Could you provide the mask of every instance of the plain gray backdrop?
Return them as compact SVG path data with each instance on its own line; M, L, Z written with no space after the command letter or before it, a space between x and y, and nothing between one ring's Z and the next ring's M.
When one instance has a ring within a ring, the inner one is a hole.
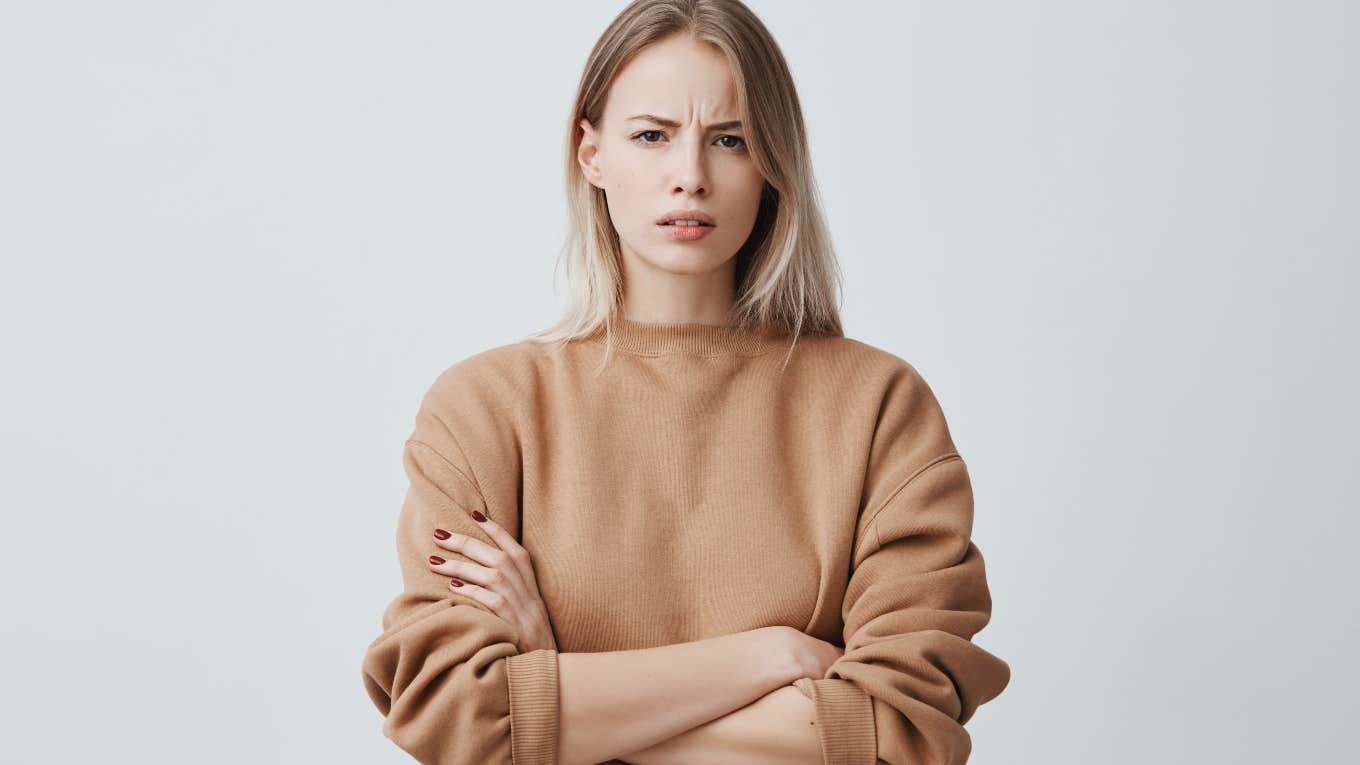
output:
M3 254L4 602L0 759L14 763L399 763L411 760L387 739L361 684L360 659L399 583L393 531L406 484L399 456L421 393L449 363L549 325L564 303L564 276L553 269L564 226L561 168L568 108L589 47L624 2L46 2L3 2L0 24L0 242ZM846 334L907 358L936 389L976 485L975 539L986 558L995 611L976 641L1011 664L1011 685L970 720L974 763L1349 762L1356 704L1357 364L1357 8L1352 2L752 2L787 54L806 113L814 165L844 273Z

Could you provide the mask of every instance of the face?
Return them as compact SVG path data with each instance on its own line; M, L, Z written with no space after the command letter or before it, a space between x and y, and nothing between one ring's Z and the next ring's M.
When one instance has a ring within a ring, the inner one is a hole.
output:
M680 34L646 47L615 76L599 126L582 119L583 139L578 159L588 180L605 191L609 212L620 239L627 271L648 270L693 275L734 269L734 256L754 228L764 181L749 153L740 122L734 79L724 54L711 45ZM701 228L657 225L662 216L676 209L703 211L714 225Z

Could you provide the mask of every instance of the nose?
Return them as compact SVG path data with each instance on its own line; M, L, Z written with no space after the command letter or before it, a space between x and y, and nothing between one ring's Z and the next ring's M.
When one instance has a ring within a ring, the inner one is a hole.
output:
M691 135L690 140L683 142L682 147L676 153L678 166L675 170L674 190L694 195L700 195L706 192L708 183L702 139L694 139Z

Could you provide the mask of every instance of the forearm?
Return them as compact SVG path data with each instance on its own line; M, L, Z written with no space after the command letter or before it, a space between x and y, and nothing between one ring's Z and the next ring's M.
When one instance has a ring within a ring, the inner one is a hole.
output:
M797 677L782 652L778 628L765 628L701 640L646 649L593 653L559 653L559 732L558 765L590 765L651 747L745 706Z
M634 765L687 765L694 762L721 762L727 765L822 765L823 757L815 725L815 708L812 701L792 685L786 685L739 709L644 750L618 758Z

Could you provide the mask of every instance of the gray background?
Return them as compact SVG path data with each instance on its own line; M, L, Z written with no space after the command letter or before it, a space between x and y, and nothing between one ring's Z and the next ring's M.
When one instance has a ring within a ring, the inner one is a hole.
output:
M421 392L448 363L548 325L564 301L552 267L565 220L559 171L566 111L589 46L623 3L60 2L4 3L0 18L0 323L3 327L4 595L0 759L10 762L405 763L363 691L358 662L399 582L392 537L405 482L399 454ZM977 490L976 540L987 558L995 615L976 640L1012 665L1011 686L970 721L975 763L1343 762L1356 707L1356 504L1357 270L1357 9L1349 2L822 3L753 1L789 56L809 122L813 158L845 275L847 334L909 359L939 394Z

